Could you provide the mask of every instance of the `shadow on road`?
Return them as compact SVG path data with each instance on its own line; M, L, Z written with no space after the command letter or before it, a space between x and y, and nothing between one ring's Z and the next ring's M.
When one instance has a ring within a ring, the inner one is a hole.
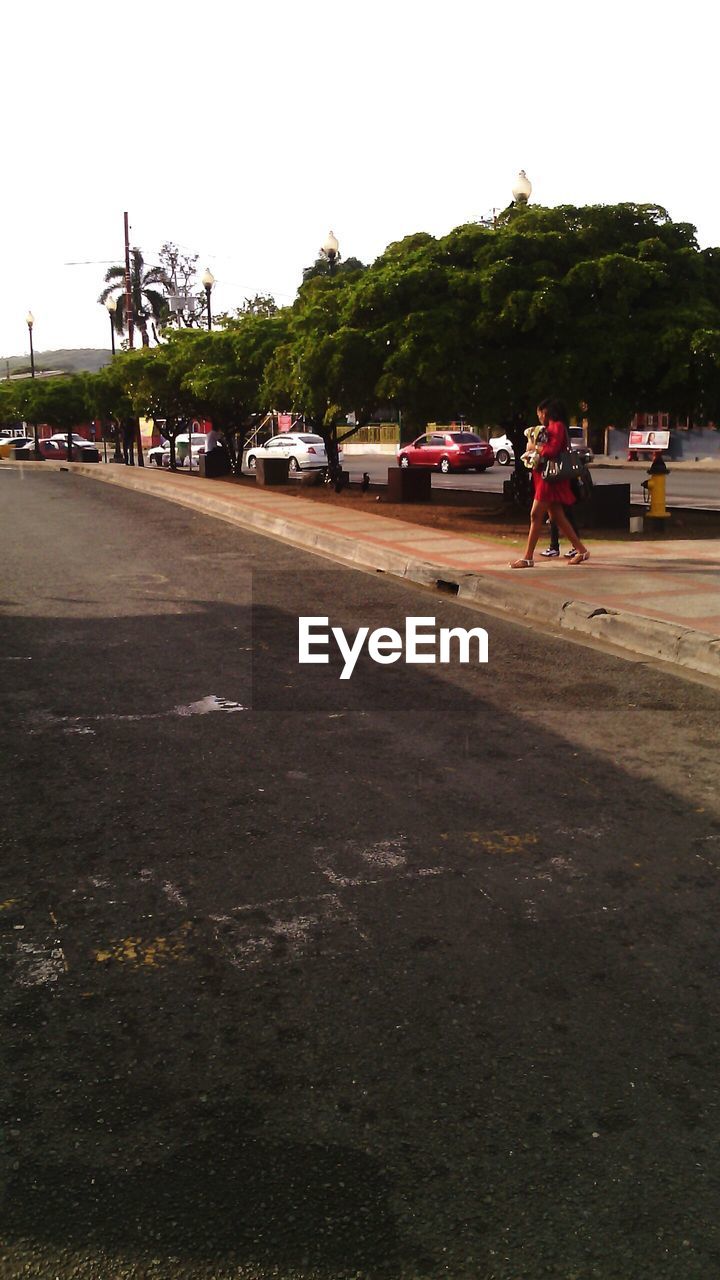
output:
M251 608L189 600L183 613L105 619L3 618L0 628L5 664L3 871L0 911L2 994L2 1232L9 1276L264 1276L524 1279L543 1276L691 1280L720 1269L714 1166L716 1146L717 929L720 826L702 807L632 772L649 716L660 714L679 754L694 716L716 724L719 697L667 679L660 697L654 672L578 651L491 620L491 668L379 668L362 659L351 682L338 683L338 667L299 669L296 659L297 614L288 575L256 574ZM318 574L313 609L346 627L401 625L412 602L394 585L365 578L363 600L339 605L355 575ZM560 703L570 718L617 711L615 761L607 735L596 752L549 724ZM426 610L445 625L474 625L478 616L429 597ZM212 694L227 707L179 715Z

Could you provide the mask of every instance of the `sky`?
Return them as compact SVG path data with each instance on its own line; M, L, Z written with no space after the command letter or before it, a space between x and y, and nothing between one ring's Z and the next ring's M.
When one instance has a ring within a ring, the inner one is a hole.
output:
M288 304L330 229L338 236L341 254L370 262L391 242L419 230L437 235L508 205L517 172L524 168L533 185L532 201L545 205L652 201L697 227L700 245L720 244L720 202L717 197L718 99L716 57L720 20L709 3L630 0L529 2L392 0L235 0L232 4L178 0L126 0L122 6L75 0L8 1L0 101L5 124L0 355L29 353L25 316L33 311L35 349L110 345L108 315L97 302L107 264L123 261L123 211L129 210L132 241L152 264L163 241L174 241L214 273L213 310L231 310L259 291Z

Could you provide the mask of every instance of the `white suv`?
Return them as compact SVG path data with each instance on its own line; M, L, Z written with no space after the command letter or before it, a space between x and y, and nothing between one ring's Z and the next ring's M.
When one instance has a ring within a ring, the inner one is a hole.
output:
M289 471L327 468L328 460L323 438L317 434L288 432L276 435L260 446L253 446L249 451L246 458L246 466L254 472L258 458L278 457L289 459Z

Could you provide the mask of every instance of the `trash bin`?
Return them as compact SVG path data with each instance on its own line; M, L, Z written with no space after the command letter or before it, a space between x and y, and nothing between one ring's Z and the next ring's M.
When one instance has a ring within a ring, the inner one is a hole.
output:
M631 488L630 484L603 484L595 483L591 496L587 503L582 506L580 517L582 523L587 513L587 521L593 528L611 528L629 531L630 523L630 498Z
M231 469L229 456L224 448L218 447L199 456L199 472L201 477L214 478L230 475Z
M285 484L289 482L289 458L275 458L271 457L263 458L257 457L255 472L257 484L264 487L271 485Z
M387 497L389 501L398 503L427 502L431 501L431 473L429 469L416 469L396 467L389 467L388 472Z

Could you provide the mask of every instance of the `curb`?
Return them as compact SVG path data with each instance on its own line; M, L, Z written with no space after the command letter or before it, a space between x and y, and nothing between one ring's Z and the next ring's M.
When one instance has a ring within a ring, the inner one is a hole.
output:
M248 508L238 509L238 503L192 489L171 491L162 477L128 474L128 468L120 467L97 469L97 465L71 464L72 472L161 498L250 530L266 534L309 551L324 554L349 566L386 573L423 586L451 592L457 598L498 611L519 622L536 623L599 641L629 652L720 679L720 638L680 625L591 604L582 600L559 601L524 595L520 589L496 577L470 572L458 572L402 553L359 543L348 536L305 527L287 518ZM67 463L44 461L48 470L71 470ZM12 462L8 466L21 467L28 464Z

